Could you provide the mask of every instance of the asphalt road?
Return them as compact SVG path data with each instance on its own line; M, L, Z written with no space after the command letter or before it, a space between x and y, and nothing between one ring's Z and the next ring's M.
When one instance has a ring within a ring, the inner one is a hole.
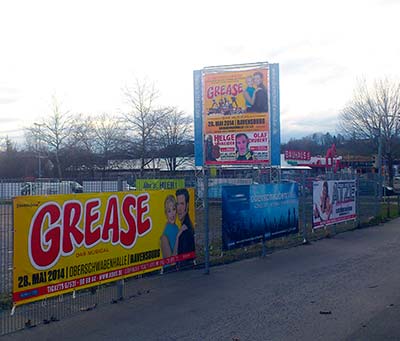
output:
M304 246L283 250L266 256L212 268L210 275L204 275L202 270L188 271L145 279L149 292L126 300L118 304L103 306L60 321L40 326L3 337L4 340L152 340L377 340L400 340L400 220L398 219L384 225L345 233Z

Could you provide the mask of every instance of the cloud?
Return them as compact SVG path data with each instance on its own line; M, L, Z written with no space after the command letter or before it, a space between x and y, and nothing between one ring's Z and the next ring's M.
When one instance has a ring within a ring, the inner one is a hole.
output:
M379 5L399 5L399 1L397 0L379 0L377 1Z
M19 122L19 119L14 117L0 117L0 124L6 124Z
M314 112L310 112L300 116L292 117L285 112L281 116L281 138L282 142L286 142L292 138L298 138L302 137L318 132L336 134L336 127L338 123L338 117L334 110L324 110L322 111Z
M241 55L244 51L244 46L242 45L227 45L229 46L225 46L224 49L227 54L237 56L237 55Z
M17 89L5 86L0 86L0 104L11 104L17 102L19 95L18 96L18 91Z

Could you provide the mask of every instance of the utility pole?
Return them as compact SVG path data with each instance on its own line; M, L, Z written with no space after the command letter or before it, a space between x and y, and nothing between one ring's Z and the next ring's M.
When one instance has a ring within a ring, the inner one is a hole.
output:
M38 131L37 135L36 136L37 149L38 157L38 178L41 178L42 174L41 167L41 155L40 151L41 141L41 128L42 124L36 123L34 123L34 126L37 127Z

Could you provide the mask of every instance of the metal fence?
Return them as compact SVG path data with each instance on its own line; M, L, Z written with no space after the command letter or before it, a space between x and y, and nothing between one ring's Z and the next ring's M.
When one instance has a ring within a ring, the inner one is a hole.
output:
M147 178L184 178L186 187L196 187L196 224L195 233L196 241L197 267L204 267L207 254L211 265L224 263L245 258L272 252L276 249L299 245L307 241L312 241L377 222L384 218L399 213L399 196L384 197L382 202L378 201L378 182L376 177L368 178L360 177L353 174L325 174L318 177L312 177L306 171L286 173L270 169L249 169L221 170L186 173L184 175L165 173L153 174ZM139 275L124 280L83 290L38 302L27 304L13 309L11 299L12 292L13 256L13 214L12 197L17 195L48 194L54 191L58 193L71 193L71 187L48 182L37 185L30 183L30 190L22 191L27 188L26 182L0 181L0 235L0 336L25 328L30 328L35 325L51 323L70 315L94 309L98 306L117 302L123 298L131 298L150 291L149 282L140 280L143 276ZM299 187L299 233L229 251L222 251L222 213L221 190L224 185L259 184L272 182L296 182ZM316 230L312 230L312 196L313 180L330 179L342 180L357 179L357 220L329 226ZM83 192L122 191L135 189L133 178L110 181L78 180L83 186ZM205 232L205 203L209 211L208 236ZM205 188L209 188L207 202L203 200ZM160 276L160 271L145 276Z

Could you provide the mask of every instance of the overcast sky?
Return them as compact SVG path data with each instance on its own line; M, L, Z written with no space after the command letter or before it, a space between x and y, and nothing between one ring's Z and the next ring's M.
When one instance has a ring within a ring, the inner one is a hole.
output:
M400 56L399 29L400 0L337 0L333 1L309 0L249 1L223 0L181 1L176 0L120 1L57 0L45 1L1 0L0 8L0 137L7 135L15 139L22 135L23 128L51 113L51 96L55 95L65 111L82 114L119 113L126 110L122 89L145 77L154 83L161 95L159 104L175 106L189 114L193 114L193 70L209 66L267 61L280 64L281 114L281 137L283 141L315 132L336 132L337 115L351 97L358 80L364 78L370 81L388 76L400 80Z

